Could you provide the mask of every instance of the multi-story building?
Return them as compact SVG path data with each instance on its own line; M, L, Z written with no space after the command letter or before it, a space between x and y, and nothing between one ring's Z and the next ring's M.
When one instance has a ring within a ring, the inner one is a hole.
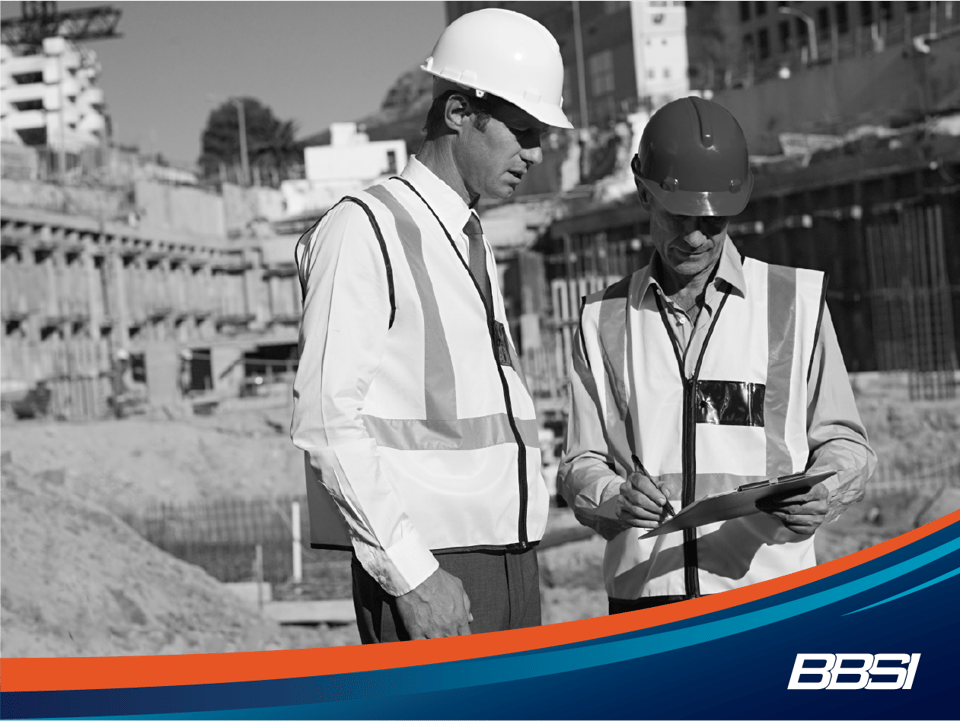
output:
M694 87L717 90L778 77L785 78L810 65L822 65L878 53L894 45L912 45L920 54L928 51L927 40L960 29L960 2L899 2L870 0L862 2L825 2L814 0L806 2L687 2L688 14L693 18L710 18L709 24L691 20L691 28L697 29L697 38L691 37L691 51L703 72L692 74ZM704 46L713 39L713 52L704 52ZM726 72L714 72L719 67Z
M28 146L46 146L76 153L85 147L100 145L107 131L107 119L104 113L104 94L98 83L100 68L94 53L58 36L44 39L41 52L21 55L12 47L4 45L0 49L0 125L3 141Z
M564 110L576 127L604 126L640 108L655 108L689 92L687 61L686 12L683 2L646 0L637 2L446 2L447 23L451 22L462 15L486 7L501 7L523 13L541 22L558 40L565 67Z

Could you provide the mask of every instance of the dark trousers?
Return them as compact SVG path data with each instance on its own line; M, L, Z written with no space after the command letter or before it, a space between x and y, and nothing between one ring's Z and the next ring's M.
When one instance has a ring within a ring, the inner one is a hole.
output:
M682 601L687 600L686 596L678 595L673 596L656 596L642 597L638 599L632 600L617 599L608 597L609 607L609 615L613 615L632 611L649 609Z
M539 626L541 622L538 561L535 548L520 552L471 552L435 554L441 569L460 579L470 600L473 619L470 628L473 634L494 631ZM365 571L354 555L352 563L353 598L361 640L363 644L411 640L397 611L396 598L386 593L378 583Z

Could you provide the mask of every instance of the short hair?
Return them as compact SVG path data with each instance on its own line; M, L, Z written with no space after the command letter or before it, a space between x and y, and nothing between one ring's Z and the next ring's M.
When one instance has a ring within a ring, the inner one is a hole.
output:
M468 89L461 90L449 89L438 96L434 99L428 112L425 124L423 129L426 134L426 140L433 140L446 133L446 124L444 119L446 103L452 94L459 94L465 97L470 105L473 113L475 126L480 132L484 132L490 119L497 109L508 102L497 96L485 93L483 97L477 97Z

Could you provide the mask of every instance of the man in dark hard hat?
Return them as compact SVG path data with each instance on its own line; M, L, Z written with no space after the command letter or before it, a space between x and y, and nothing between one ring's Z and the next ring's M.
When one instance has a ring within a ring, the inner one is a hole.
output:
M650 264L603 291L586 297L573 350L572 409L557 486L581 523L597 530L607 541L603 570L611 613L643 609L739 587L814 566L814 531L861 497L876 460L860 420L825 300L825 276L819 272L771 265L740 256L727 233L728 222L747 205L753 184L743 132L733 115L716 103L690 96L670 103L655 113L646 127L632 165L641 204L650 212L650 232L655 251ZM811 488L759 502L757 513L645 539L639 538L671 514L708 495L734 490L746 484L806 471L833 473Z

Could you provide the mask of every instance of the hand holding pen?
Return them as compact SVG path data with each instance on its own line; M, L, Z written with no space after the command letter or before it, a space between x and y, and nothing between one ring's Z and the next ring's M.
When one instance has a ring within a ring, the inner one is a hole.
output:
M631 456L634 466L634 470L652 480L652 478L645 468L636 454L632 454ZM676 514L669 499L668 499L664 493L664 498L665 502L663 506L663 510L667 516L672 517L676 515Z
M620 487L616 505L616 515L622 526L649 529L658 527L666 515L673 515L673 510L668 500L646 472L638 458L634 454L633 459L635 473L630 474Z

